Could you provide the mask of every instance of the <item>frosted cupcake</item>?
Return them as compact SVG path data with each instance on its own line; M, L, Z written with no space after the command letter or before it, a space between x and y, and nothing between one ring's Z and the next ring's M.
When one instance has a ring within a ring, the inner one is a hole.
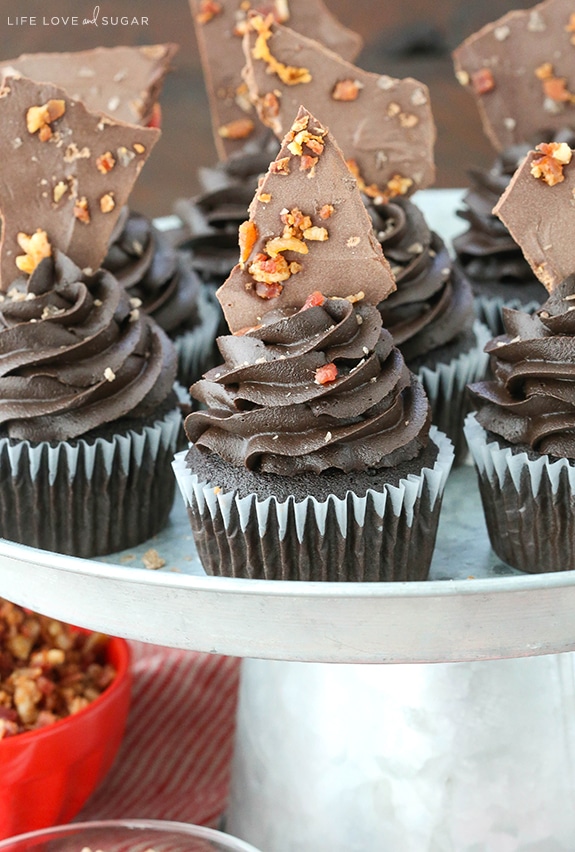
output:
M471 187L464 196L464 205L459 215L469 223L468 229L453 241L458 263L464 269L472 284L477 314L489 327L493 335L503 334L502 310L503 306L530 311L536 310L546 298L546 292L524 259L521 250L503 223L493 213L493 209L517 168L529 150L542 141L575 143L575 108L568 89L575 79L575 62L572 39L573 8L567 0L547 0L530 9L511 12L484 27L464 41L453 53L457 78L476 99L485 132L498 154L490 170L470 170Z
M558 144L539 146L540 150L531 152L517 172L495 210L525 253L529 264L550 293L546 302L533 314L504 308L503 317L506 333L488 344L494 380L471 385L477 411L466 423L466 434L477 469L490 542L500 558L515 568L532 573L575 569L575 524L572 517L575 498L575 317L572 306L575 301L575 253L567 224L573 213L573 191L575 187L575 166L570 147Z
M131 546L155 534L166 521L174 494L168 462L176 446L181 418L173 390L177 362L173 346L157 324L143 313L109 271L98 270L120 210L160 132L121 123L91 112L57 87L21 78L6 78L0 100L2 161L0 172L0 201L3 223L0 250L0 349L3 353L0 374L0 536L26 544L79 556L94 556ZM115 166L103 173L98 164L114 155Z
M241 228L241 261L217 293L232 334L217 341L225 364L212 370L191 390L207 408L189 416L185 422L192 449L177 456L174 467L190 516L198 551L207 572L272 579L367 580L425 579L431 561L444 483L454 455L450 441L429 424L429 407L421 382L409 372L389 333L382 330L378 305L396 286L356 186L333 139L312 115L302 108L250 206L250 218Z

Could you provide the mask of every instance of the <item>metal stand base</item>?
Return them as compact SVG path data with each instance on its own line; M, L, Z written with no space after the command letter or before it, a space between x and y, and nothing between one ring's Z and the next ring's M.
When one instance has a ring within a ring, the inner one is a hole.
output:
M237 737L227 829L267 852L507 852L557 852L573 850L575 824L575 680L572 653L520 659L426 665L368 666L244 660Z

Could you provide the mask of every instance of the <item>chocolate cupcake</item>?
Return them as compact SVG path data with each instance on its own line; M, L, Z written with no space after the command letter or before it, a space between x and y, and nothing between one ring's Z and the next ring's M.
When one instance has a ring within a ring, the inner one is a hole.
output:
M139 172L158 137L159 131L125 124L89 111L58 87L21 78L6 78L0 102L0 145L5 154L0 175L0 201L3 223L0 250L0 347L4 357L0 375L0 535L21 543L82 557L100 555L135 545L158 531L167 519L174 494L168 462L175 449L182 419L173 390L177 361L172 344L158 325L139 308L110 272L98 269L120 211ZM103 173L98 163L114 164Z
M111 271L139 307L153 318L173 341L178 355L178 383L187 388L216 362L215 338L220 324L221 312L214 297L207 291L193 266L190 253L173 247L168 237L156 228L148 218L126 208L122 212L110 241L103 267Z
M571 216L575 181L574 153L565 145L541 145L545 152L530 152L495 209L524 251L529 264L550 293L546 302L534 313L503 308L505 334L488 343L494 380L470 385L477 411L466 421L466 434L476 466L491 546L502 560L522 571L536 573L575 569L575 528L573 509L575 502L575 319L575 275L566 271L575 268L575 250L564 225Z
M419 375L430 401L433 422L454 441L456 463L463 461L467 455L467 447L463 434L463 423L469 408L469 399L466 389L468 383L484 377L487 365L487 357L483 349L490 335L488 329L475 318L471 288L465 275L452 262L444 242L437 234L430 230L421 211L408 199L396 198L386 203L368 199L367 208L373 223L375 234L391 266L398 289L379 305L384 327L390 331L409 368Z
M456 76L476 99L485 132L498 154L490 170L474 169L470 171L471 187L464 197L464 207L458 214L469 223L468 229L453 241L458 265L462 267L472 283L478 317L488 325L493 335L503 334L502 307L507 307L529 311L537 309L548 295L525 260L520 249L505 226L492 211L524 157L539 142L566 142L572 147L575 142L575 108L566 85L574 70L570 25L573 9L566 0L548 0L529 9L510 12L466 39L453 53Z
M333 139L312 115L302 108L250 206L250 219L241 227L241 260L217 294L233 334L217 340L225 364L210 371L191 391L206 407L185 419L192 447L175 458L174 469L189 512L198 551L207 572L271 579L383 581L426 578L433 550L444 484L454 455L450 441L430 425L429 406L421 383L408 369L375 307L395 286L357 188ZM318 285L331 289L327 296L317 290Z

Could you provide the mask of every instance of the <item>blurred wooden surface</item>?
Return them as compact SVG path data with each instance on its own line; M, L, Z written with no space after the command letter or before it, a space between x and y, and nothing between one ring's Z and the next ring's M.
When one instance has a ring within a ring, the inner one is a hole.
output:
M197 166L213 164L216 158L211 131L207 102L188 0L106 0L100 4L99 26L81 24L83 18L93 18L95 3L91 0L46 0L41 4L23 4L21 0L0 0L0 18L1 57L8 60L24 52L78 50L104 45L145 44L168 41L179 43L180 49L162 95L163 136L141 175L132 197L132 207L150 215L163 215L171 212L174 198L193 195L197 190ZM469 34L513 8L526 8L534 4L517 0L485 0L480 4L462 0L412 0L408 3L398 3L393 0L325 0L326 4L342 22L363 36L366 45L356 63L367 70L399 77L412 76L429 85L438 133L436 148L437 187L467 185L467 167L488 165L495 155L482 131L474 100L455 81L450 51ZM104 17L148 18L148 25L102 25ZM25 14L37 16L37 26L16 25L16 19ZM64 26L61 19L74 15L79 18L79 26ZM44 26L42 18L60 20Z

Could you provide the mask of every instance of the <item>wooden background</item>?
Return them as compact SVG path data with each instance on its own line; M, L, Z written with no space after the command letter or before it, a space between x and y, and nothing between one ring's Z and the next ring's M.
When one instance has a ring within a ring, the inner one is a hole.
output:
M100 25L94 26L43 25L41 20L76 15L81 20L93 17L95 2L88 0L0 0L0 31L2 59L10 59L24 52L88 49L99 45L140 44L171 41L181 45L162 97L163 136L141 175L132 197L132 207L153 216L168 214L176 197L193 195L197 190L196 171L198 166L213 164L216 158L211 131L206 94L187 0L104 0L100 4ZM481 3L462 0L353 0L325 0L326 4L342 22L362 35L366 46L356 62L366 70L400 77L413 76L429 85L438 133L436 149L437 187L467 185L466 170L469 166L487 166L495 155L482 131L474 101L455 81L450 53L466 36L513 8L526 8L534 4L517 0L485 0ZM149 26L102 26L102 16L149 17ZM16 25L17 17L37 15L37 26Z

